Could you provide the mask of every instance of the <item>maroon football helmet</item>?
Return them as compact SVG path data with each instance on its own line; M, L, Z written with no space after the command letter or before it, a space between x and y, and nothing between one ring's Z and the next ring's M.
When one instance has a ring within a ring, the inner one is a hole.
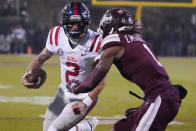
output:
M98 32L102 34L103 36L104 37L110 34L119 33L127 34L131 34L133 31L134 22L131 16L126 10L122 9L110 9L112 10L107 10L105 14L103 16L100 22L99 29L98 27Z

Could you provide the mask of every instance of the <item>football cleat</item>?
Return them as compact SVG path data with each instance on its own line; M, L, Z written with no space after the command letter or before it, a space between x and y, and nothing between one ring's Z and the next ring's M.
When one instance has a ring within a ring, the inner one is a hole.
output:
M95 117L91 117L90 119L89 117L88 124L90 125L91 129L91 131L94 131L99 122L99 120Z

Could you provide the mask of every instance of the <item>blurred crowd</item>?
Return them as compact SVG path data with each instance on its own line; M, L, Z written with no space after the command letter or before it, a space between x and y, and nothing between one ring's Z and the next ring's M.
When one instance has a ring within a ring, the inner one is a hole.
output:
M32 54L30 53L36 54L40 52L44 48L50 26L49 28L47 25L42 26L35 24L37 23L30 20L29 2L31 1L25 0L1 0L0 3L0 53L19 54L27 54L25 53ZM196 56L196 15L194 15L191 24L192 25L187 28L185 21L178 21L177 23L173 24L165 22L162 22L161 28L155 33L154 25L145 21L147 19L143 18L144 29L144 33L143 37L151 46L156 55L163 56ZM95 21L92 25L99 25ZM91 19L94 19L92 15ZM56 20L57 22L57 18L53 18Z
M36 25L29 22L28 1L26 0L20 0L20 2L21 3L17 3L19 0L1 0L0 15L0 29L1 27L0 34L0 53L20 54L24 54L28 53L32 54L33 53L39 53L44 47L45 42L47 35L44 33L49 31L42 28L37 28L37 26Z
M0 16L3 17L16 16L25 18L26 17L27 19L28 15L28 1L26 0L20 1L22 0L1 0L0 3Z
M192 27L186 30L183 30L187 27L185 27L185 23L177 23L174 25L166 23L165 23L158 36L153 33L153 30L151 26L149 25L145 27L144 34L144 39L150 44L152 48L156 53L157 55L162 56L196 56L196 24L193 24Z
M4 53L19 54L23 54L30 53L30 54L34 53L34 54L38 53L44 48L47 36L48 30L46 30L43 28L41 28L37 29L22 23L18 22L18 23L12 25L11 23L10 25L10 29L5 32L0 34L0 53ZM1 21L0 23L1 25Z

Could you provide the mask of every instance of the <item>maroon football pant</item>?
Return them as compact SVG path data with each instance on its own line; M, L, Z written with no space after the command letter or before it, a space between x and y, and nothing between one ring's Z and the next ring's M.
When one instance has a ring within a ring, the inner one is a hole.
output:
M175 89L171 88L161 92L157 93L157 95L154 94L146 99L144 103L135 111L129 114L127 118L119 120L118 122L114 124L114 127L115 131L164 131L168 124L174 119L177 114L178 110L180 106L180 102L176 99L176 96L178 96L178 92Z

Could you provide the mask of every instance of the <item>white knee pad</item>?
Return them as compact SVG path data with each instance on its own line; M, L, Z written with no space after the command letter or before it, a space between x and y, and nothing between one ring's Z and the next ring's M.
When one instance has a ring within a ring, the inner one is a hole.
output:
M77 102L73 102L68 104L67 104L59 116L54 120L53 125L59 130L69 130L71 128L81 120L85 115L87 111L87 109L83 112L81 114L75 115L72 109L72 105Z
M52 111L51 112L48 108L47 111L46 111L44 120L43 125L43 131L47 131L50 126L52 123L57 117L57 115L55 115Z
M57 128L52 125L48 128L48 130L46 131L58 131Z

